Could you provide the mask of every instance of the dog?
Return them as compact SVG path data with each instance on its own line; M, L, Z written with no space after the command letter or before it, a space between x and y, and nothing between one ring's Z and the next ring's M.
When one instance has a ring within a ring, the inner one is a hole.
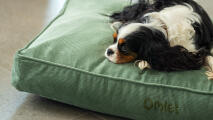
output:
M151 1L147 0L139 0L138 2L132 5L125 7L122 11L116 12L110 15L111 21L111 26L115 31L113 35L114 40L113 44L108 47L105 52L105 55L108 60L114 63L120 64L135 61L141 70L146 69L154 69L160 71L165 71L169 72L174 71L195 70L199 70L204 65L207 69L206 75L208 76L208 79L213 79L213 24L210 18L205 10L196 2L192 0L155 0Z

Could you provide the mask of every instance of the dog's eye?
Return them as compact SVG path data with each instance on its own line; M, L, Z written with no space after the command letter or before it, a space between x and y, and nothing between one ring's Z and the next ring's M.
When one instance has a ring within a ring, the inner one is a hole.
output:
M127 52L128 50L127 46L124 42L124 44L122 44L120 48L122 52Z

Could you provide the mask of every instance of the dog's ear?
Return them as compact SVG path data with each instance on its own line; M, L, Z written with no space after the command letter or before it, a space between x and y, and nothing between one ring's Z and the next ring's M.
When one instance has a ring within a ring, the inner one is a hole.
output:
M122 24L122 22L115 21L117 22L113 22L111 25L111 27L114 31L118 31L119 27L120 28Z

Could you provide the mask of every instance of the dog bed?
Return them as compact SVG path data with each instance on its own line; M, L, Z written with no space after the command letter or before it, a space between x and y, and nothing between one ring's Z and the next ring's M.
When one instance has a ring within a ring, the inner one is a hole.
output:
M112 35L113 31L110 27L108 18L103 14L110 14L116 11L120 11L125 6L133 3L129 0L68 0L59 15L31 42L24 48L18 51L15 56L12 72L12 83L18 90L36 94L54 100L91 110L132 119L145 120L182 120L186 119L201 120L213 119L212 113L213 109L213 81L209 81L205 75L205 69L190 71L166 73L152 70L140 71L133 63L125 64L114 64L108 61L104 56L105 49L113 42Z

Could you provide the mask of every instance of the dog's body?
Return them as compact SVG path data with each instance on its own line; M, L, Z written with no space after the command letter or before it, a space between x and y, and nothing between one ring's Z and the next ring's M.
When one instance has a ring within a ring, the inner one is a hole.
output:
M146 67L162 71L194 70L198 69L205 64L209 66L209 68L213 69L213 57L210 56L213 55L213 25L209 17L205 11L202 7L192 0L155 0L152 4L147 0L139 0L139 2L133 5L125 7L123 11L115 13L110 16L113 20L112 26L116 31L113 36L114 38L114 44L110 46L106 51L105 56L111 61L115 63L123 63L130 62L134 60L140 60L139 67L142 69L147 68ZM213 73L208 72L208 77L213 77Z

